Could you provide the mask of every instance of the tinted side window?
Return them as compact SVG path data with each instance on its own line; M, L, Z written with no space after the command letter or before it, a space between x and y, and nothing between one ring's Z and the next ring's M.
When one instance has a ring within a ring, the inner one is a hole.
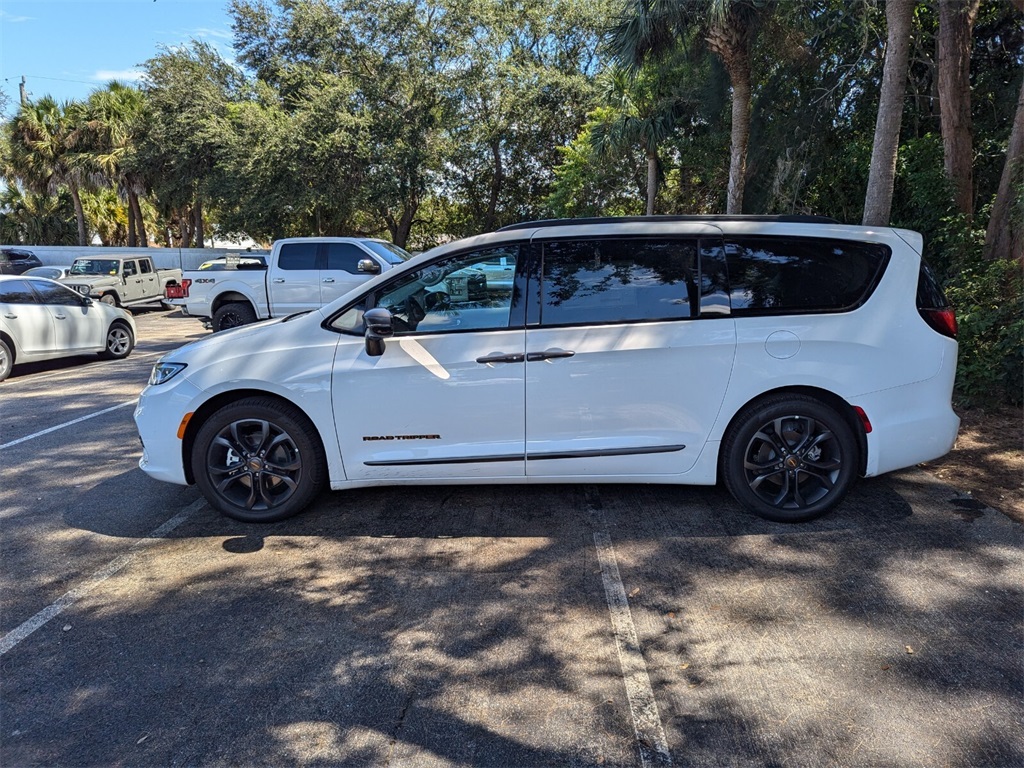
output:
M54 283L37 280L30 280L30 284L36 291L41 299L41 303L51 305L78 306L82 306L82 299L80 295L60 285Z
M653 320L670 320L694 317L699 304L696 280L696 243L692 241L642 239L549 242L544 245L541 305L541 322L546 325L590 324Z
M142 274L149 274L153 272L153 270L150 261L147 259L143 259L139 261L140 270Z
M136 276L137 272L136 263L133 261L123 261L122 273L124 277Z
M0 303L17 304L39 304L38 300L26 281L18 280L0 282Z
M370 258L363 250L351 243L326 243L327 259L327 269L344 271L354 274L358 273L358 261Z
M815 238L751 237L738 239L725 243L733 314L773 314L816 311L840 311L854 309L866 300L877 283L890 254L889 247L879 244Z
M518 253L518 246L505 246L499 249L476 251L450 256L411 272L404 273L378 289L369 298L373 306L387 309L392 315L395 334L400 336L415 333L440 333L470 331L501 330L509 327L518 298L514 290L490 290L485 273L475 265L485 261L498 251L514 260ZM347 333L362 333L364 301L360 301L339 314L330 323L330 328Z
M317 257L318 243L314 242L300 242L282 244L279 254L278 267L283 270L317 270Z

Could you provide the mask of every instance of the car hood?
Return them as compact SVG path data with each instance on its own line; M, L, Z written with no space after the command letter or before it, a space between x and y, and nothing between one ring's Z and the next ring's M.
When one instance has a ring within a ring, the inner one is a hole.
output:
M286 318L275 318L217 332L186 344L163 356L161 361L198 363L221 356L224 344L251 346L261 344L263 340L256 342L270 329L281 324Z

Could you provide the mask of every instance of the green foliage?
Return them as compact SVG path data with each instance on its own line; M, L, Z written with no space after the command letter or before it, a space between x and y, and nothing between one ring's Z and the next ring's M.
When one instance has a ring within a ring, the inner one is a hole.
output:
M643 151L638 146L624 147L612 156L598 157L602 153L593 137L596 128L618 120L617 112L611 107L601 107L588 114L588 120L577 138L567 147L561 150L562 162L554 171L556 177L547 204L552 216L569 218L605 215L609 216L638 215L644 213L644 188L645 184Z
M55 195L34 193L20 189L17 185L11 185L0 191L0 244L31 244L76 245L78 239L74 208L70 195L66 191Z
M955 276L946 288L947 296L956 308L959 326L959 359L956 391L959 399L970 405L1003 402L1019 404L1024 400L1024 275L1019 262L1012 260L983 261L977 254L980 249L976 248L962 259Z

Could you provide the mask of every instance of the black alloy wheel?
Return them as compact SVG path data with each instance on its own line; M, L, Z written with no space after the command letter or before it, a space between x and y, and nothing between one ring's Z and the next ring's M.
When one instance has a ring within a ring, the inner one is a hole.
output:
M255 311L249 304L241 302L232 302L222 306L215 311L212 320L212 327L215 332L226 330L255 322L257 318Z
M303 413L289 404L269 398L248 398L226 406L212 415L198 432L191 456L193 473L197 484L211 505L229 517L246 522L272 522L292 516L303 510L322 489L326 476L324 455L316 429Z
M854 481L858 464L857 444L852 429L845 419L831 407L813 398L800 395L789 395L770 399L756 404L738 417L727 434L723 447L723 475L727 488L746 509L766 519L781 522L804 522L825 514L842 501Z

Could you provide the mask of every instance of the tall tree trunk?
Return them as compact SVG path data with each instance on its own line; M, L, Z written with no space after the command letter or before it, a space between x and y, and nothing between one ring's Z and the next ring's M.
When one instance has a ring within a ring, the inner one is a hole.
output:
M647 192L646 215L651 217L654 213L657 188L658 158L656 152L647 152Z
M139 247L148 247L148 235L146 231L145 224L138 195L132 188L128 192L130 209L134 211Z
M914 0L889 0L886 4L887 38L881 91L862 224L870 226L888 226L890 217L903 104L907 80L910 37Z
M938 4L940 21L937 50L938 66L938 87L945 170L953 185L956 209L969 217L973 215L973 158L970 83L970 58L973 30L979 6L979 0L941 0Z
M68 187L73 200L78 230L79 246L88 246L84 211L79 190L77 184L69 182Z
M194 226L196 247L201 248L205 248L205 240L203 222L203 209L201 197L197 195L193 211L194 219Z
M1024 83L1022 83L1002 174L987 229L984 250L984 257L991 260L1013 258L1024 263L1024 222L1012 220L1011 216L1015 194L1024 184Z
M485 221L485 231L496 228L496 211L502 185L504 181L504 173L501 154L501 146L500 139L496 138L491 142L491 148L494 165L494 169Z
M128 247L137 247L137 234L135 210L131 204L130 190L127 208L127 243Z
M746 164L750 125L751 101L751 76L750 49L752 30L750 23L731 10L726 19L709 30L706 38L712 51L720 57L729 76L732 89L730 155L730 164L726 214L742 214L746 174Z

